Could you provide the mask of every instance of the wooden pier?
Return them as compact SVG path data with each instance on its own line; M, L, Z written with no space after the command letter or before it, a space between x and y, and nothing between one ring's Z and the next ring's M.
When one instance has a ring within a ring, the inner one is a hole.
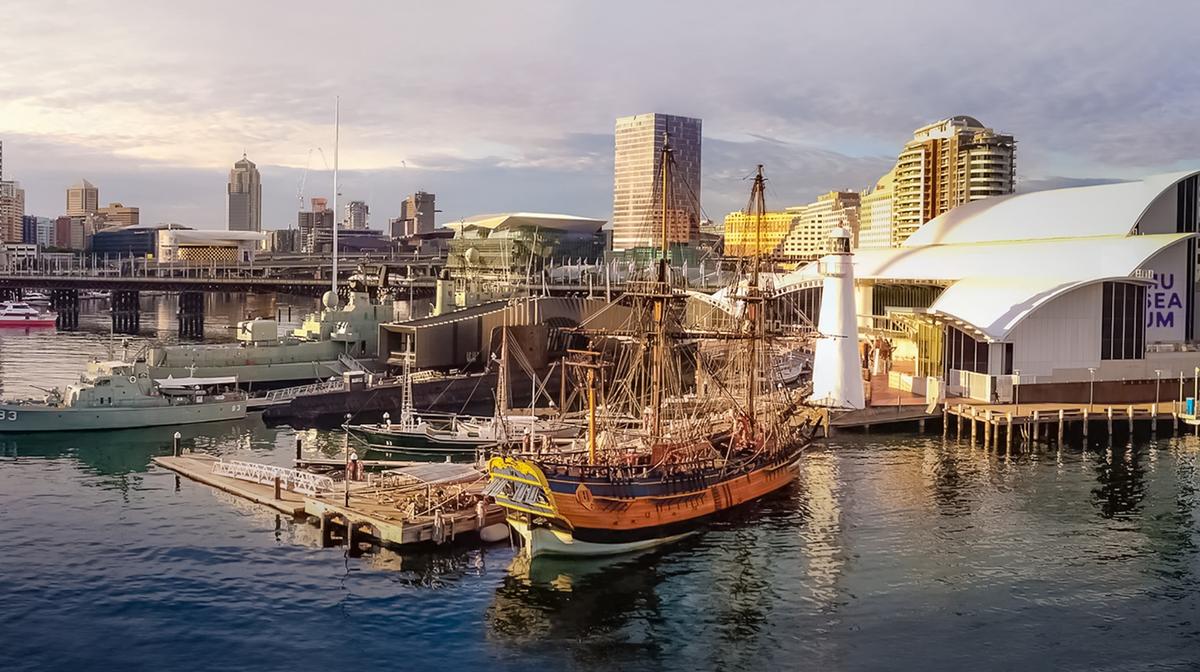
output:
M287 489L288 482L260 483L214 473L214 467L222 461L209 455L188 453L179 455L153 458L154 463L187 478L316 525L321 531L322 546L367 542L398 549L420 544L444 544L464 538L478 538L481 530L505 522L505 511L495 503L488 504L479 499L474 506L442 508L443 502L437 499L469 501L482 493L483 481L482 474L476 482L432 479L426 483L409 479L403 487L353 480L349 491L306 494ZM470 466L435 463L401 463L385 461L380 466L412 466L419 471L470 470ZM282 468L257 465L265 470Z
M483 528L505 522L505 511L494 504L442 514L425 515L409 518L396 509L393 504L381 501L370 493L351 494L349 506L344 505L342 497L320 496L306 499L305 511L318 521L321 531L322 545L331 545L340 531L342 540L351 545L361 540L369 540L382 546L401 547L427 543L439 544L452 542L458 537L475 535Z
M1094 434L1111 438L1116 431L1125 431L1131 436L1137 423L1148 424L1151 436L1157 436L1163 425L1172 434L1181 431L1184 424L1193 425L1191 416L1183 414L1179 405L1173 402L1129 404L1077 404L1055 403L1007 404L982 404L947 402L942 409L943 435L969 439L973 443L981 443L985 446L998 446L1002 440L1009 447L1015 442L1028 443L1062 443L1069 437L1079 437L1086 441ZM1200 424L1194 430L1200 435Z
M202 454L189 453L185 455L152 458L154 463L193 480L294 517L302 516L305 512L305 503L303 494L281 489L277 498L274 486L250 482L213 473L213 463L220 461L214 457Z

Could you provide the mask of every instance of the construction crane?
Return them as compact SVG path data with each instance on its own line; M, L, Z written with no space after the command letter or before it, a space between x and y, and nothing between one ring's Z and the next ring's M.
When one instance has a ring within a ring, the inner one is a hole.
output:
M298 210L302 212L305 208L304 194L306 186L307 178L310 169L311 161L311 156L314 150L319 153L326 170L328 170L328 163L321 147L309 148L306 160L306 164L300 181L298 187L297 195L298 201Z

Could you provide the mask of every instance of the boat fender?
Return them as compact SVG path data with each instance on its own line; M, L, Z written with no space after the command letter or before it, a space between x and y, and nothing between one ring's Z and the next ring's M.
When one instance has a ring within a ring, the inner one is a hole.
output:
M479 534L481 541L491 544L503 541L509 538L508 526L504 523L495 523L480 529Z
M434 516L432 533L434 543L440 545L445 541L445 533L444 522L441 509L435 509Z

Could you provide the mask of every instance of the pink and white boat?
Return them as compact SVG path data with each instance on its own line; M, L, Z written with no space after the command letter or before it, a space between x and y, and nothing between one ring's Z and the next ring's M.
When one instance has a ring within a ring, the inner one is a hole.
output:
M52 312L42 312L25 302L0 302L0 327L56 327L56 314Z

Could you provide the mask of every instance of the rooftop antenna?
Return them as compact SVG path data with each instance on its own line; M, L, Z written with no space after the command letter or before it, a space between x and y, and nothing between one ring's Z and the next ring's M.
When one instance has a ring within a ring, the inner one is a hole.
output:
M332 297L333 305L337 306L340 302L338 296L338 224L337 220L338 206L338 191L339 145L340 123L340 97L335 97L335 133L333 179L333 218L332 225L333 229L332 244Z

